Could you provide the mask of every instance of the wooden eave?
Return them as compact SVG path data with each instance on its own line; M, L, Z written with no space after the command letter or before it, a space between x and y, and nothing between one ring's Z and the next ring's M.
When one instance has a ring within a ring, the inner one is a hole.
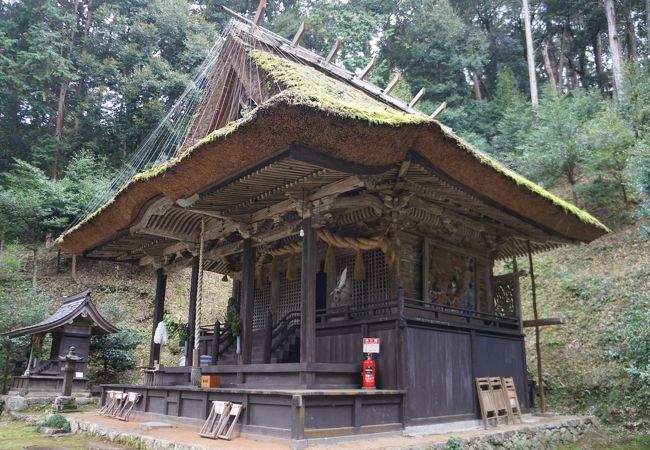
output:
M380 192L414 194L407 207L401 213L404 220L403 226L444 229L446 222L453 223L453 228L480 246L486 246L485 233L502 237L493 243L492 257L497 258L525 254L526 242L530 240L534 251L543 251L572 241L525 218L520 218L467 192L462 186L444 178L421 160L421 156L414 152L407 153L408 159L400 163L377 166L365 166L340 160L302 146L293 146L241 172L172 203L161 195L147 202L130 227L86 253L87 257L135 262L145 265L154 264L176 270L187 267L197 250L198 232L202 219L206 230L205 269L223 273L229 272L225 258L240 251L241 236L253 236L258 245L269 245L277 240L297 235L301 216L324 213L329 214L329 226L340 228L358 221L375 220L389 213L379 201ZM369 202L371 194L377 194L374 202Z

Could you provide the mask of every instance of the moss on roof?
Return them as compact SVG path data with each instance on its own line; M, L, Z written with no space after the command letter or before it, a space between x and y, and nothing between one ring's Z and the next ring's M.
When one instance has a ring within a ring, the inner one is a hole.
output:
M483 152L477 149L452 132L448 127L440 124L442 131L449 137L455 140L459 145L459 147L476 157L481 163L486 165L509 178L516 183L517 186L521 186L538 195L548 200L555 205L561 207L566 213L575 215L584 223L595 226L607 232L611 230L592 215L563 199L551 193L537 184L529 180L500 163Z
M399 126L435 123L447 137L451 139L462 149L484 164L513 181L517 186L522 187L544 198L585 223L596 227L607 232L610 230L593 216L516 173L472 146L453 133L451 129L422 115L408 113L391 107L368 95L355 87L321 72L312 67L294 62L269 52L260 50L250 50L249 54L258 66L283 88L281 92L240 118L209 134L174 158L162 164L139 173L125 186L103 205L89 215L81 222L58 238L56 244L62 244L66 236L77 230L97 216L110 206L116 198L134 184L164 175L167 171L189 156L199 147L230 135L245 123L253 119L260 109L269 107L276 103L285 103L303 105L342 117L361 121L375 125Z
M310 66L291 61L267 51L257 50L252 50L248 53L256 64L284 89L279 95L285 97L293 103L303 104L340 116L364 121L369 123L394 126L425 123L430 120L424 115L408 113L389 106L375 99L358 89L329 75L325 74Z

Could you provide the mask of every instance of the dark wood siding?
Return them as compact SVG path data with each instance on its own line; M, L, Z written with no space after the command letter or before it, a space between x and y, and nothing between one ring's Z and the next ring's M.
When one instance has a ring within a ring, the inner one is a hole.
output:
M495 376L514 377L518 396L522 408L527 408L527 377L525 361L525 352L522 338L503 338L499 337L476 335L475 350L476 362L475 373L477 377L488 376Z
M408 371L407 418L419 418L463 415L474 412L474 406L471 364L471 343L469 334L410 327L407 329Z

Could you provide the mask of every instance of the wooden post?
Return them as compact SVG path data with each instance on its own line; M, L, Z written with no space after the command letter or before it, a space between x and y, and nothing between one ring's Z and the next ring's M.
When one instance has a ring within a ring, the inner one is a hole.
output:
M310 363L315 361L315 338L316 340L315 329L316 288L317 254L317 242L316 231L312 226L311 217L302 221L302 228L304 232L301 272L301 314L300 337L300 363Z
M188 354L186 356L186 366L193 366L193 351L195 343L195 335L196 311L197 292L199 272L200 269L199 264L199 259L196 255L192 260L192 264L190 286L188 316L188 326L190 331L189 346Z
M23 375L24 376L29 376L31 371L31 367L33 358L34 346L34 335L30 336L30 352L26 369Z
M264 350L264 364L269 364L271 361L272 336L273 332L273 315L269 312L266 318L265 325Z
M540 398L540 409L543 414L545 411L545 400L543 378L543 372L541 356L540 335L540 330L539 326L535 326L535 342L537 362L538 379ZM530 243L530 241L527 241L527 245L529 264L529 269L531 282L531 286L533 310L534 319L535 321L539 320L537 307L536 286L532 254Z
M153 340L156 328L159 322L163 320L166 285L167 276L161 268L156 271L156 288L154 306L153 320L150 350L149 366L153 366L155 361L160 361L160 345L153 342Z
M513 275L512 282L514 286L515 315L519 320L519 325L520 331L523 327L523 314L521 300L519 280L517 260L513 250Z
M251 237L244 240L242 256L242 280L240 289L241 301L240 309L242 349L239 361L240 364L250 364L252 356L253 322L253 308L255 281L255 248L253 247Z
M220 322L217 320L214 325L213 335L212 342L212 350L211 355L212 365L216 365L218 361L219 354L220 340Z

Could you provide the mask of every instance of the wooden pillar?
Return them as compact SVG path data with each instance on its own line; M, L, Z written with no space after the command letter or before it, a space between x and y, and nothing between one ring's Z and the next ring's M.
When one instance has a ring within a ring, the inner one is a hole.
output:
M159 322L163 320L165 295L167 276L161 268L156 271L156 287L154 304L153 321L150 350L149 366L153 366L155 361L160 361L160 345L153 342L153 340L156 328Z
M214 325L212 342L211 357L212 365L217 365L219 355L220 339L221 326L219 321L217 320Z
M317 240L316 231L312 226L311 218L302 221L302 228L304 232L301 272L301 314L300 337L300 363L307 363L315 362L315 344L316 336L315 332L316 318L316 290L317 252Z
M240 289L241 303L240 308L241 330L241 340L242 338L241 353L239 360L240 364L251 364L253 341L253 308L255 281L255 249L252 244L252 240L249 238L244 240L242 258L242 277Z
M192 260L192 267L190 283L189 305L188 312L188 324L190 332L188 353L186 356L186 366L193 366L193 352L195 341L196 306L199 269L199 259L196 255Z
M538 379L540 398L540 409L543 414L545 411L545 399L543 379L543 374L540 338L540 328L537 324L535 327L535 342L537 363ZM530 243L530 241L527 241L527 245L529 264L529 268L531 283L532 300L533 308L534 320L538 321L538 315L536 293L536 286L532 254Z
M519 281L518 266L516 257L513 251L513 276L512 281L514 286L513 289L514 290L515 314L519 321L519 329L523 331L523 310L521 300L520 285Z

